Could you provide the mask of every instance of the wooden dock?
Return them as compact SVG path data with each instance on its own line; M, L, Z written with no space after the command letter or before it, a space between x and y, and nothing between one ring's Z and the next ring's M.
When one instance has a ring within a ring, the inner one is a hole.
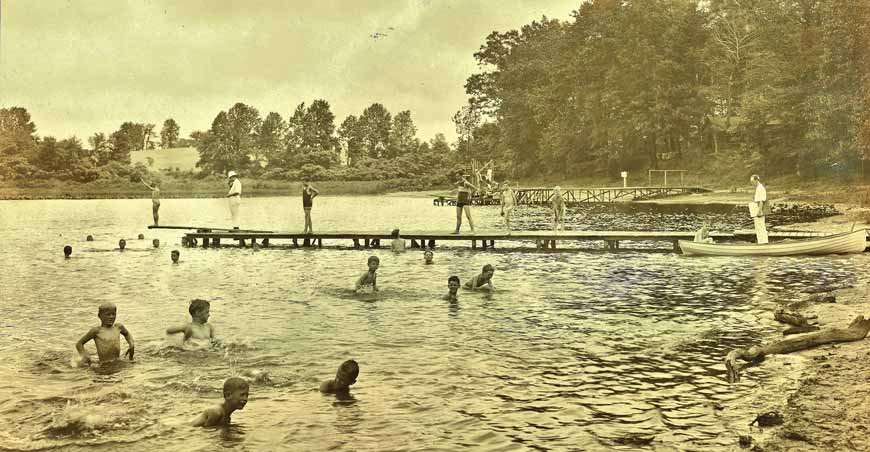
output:
M557 243L603 241L607 249L620 249L620 242L669 242L675 251L679 251L677 240L692 240L695 232L663 231L546 231L515 231L510 234L504 231L482 231L458 234L427 231L404 231L401 236L413 248L435 248L439 242L451 242L468 245L473 249L491 249L496 247L496 242L523 242L534 243L537 248L556 249ZM344 243L353 248L371 248L388 247L392 238L389 232L320 232L309 234L294 232L260 232L254 231L199 228L194 232L187 232L181 242L186 246L219 247L228 242L238 246L253 246L270 247L278 241L288 241L294 247L324 247L324 240L337 245ZM754 231L736 231L732 233L714 232L710 234L716 241L747 240L754 238ZM792 239L831 234L798 231L794 232L769 232L770 239Z
M587 203L608 203L646 200L687 194L707 192L711 191L700 187L669 187L665 186L653 187L605 187L565 188L561 189L563 199L569 207ZM516 196L517 205L548 205L552 194L552 187L540 188L518 188L513 190ZM471 205L499 205L498 195L490 196L482 196L472 197ZM433 204L443 206L456 206L456 197L442 197L433 198Z

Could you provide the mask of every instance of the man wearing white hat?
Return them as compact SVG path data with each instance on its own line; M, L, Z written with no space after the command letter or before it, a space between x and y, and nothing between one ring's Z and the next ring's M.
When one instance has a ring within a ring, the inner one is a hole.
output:
M234 171L229 171L227 175L229 181L228 183L230 187L227 195L229 207L232 219L232 222L234 229L239 229L240 224L239 217L239 212L241 192L241 183L236 172Z

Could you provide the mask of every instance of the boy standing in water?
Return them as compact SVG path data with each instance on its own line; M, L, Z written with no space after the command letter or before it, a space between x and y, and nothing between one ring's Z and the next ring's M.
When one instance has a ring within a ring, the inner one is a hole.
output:
M132 336L128 330L121 324L115 324L117 309L115 305L111 303L104 303L99 306L98 315L101 321L101 325L93 328L84 335L76 344L76 349L80 356L83 364L90 364L90 357L84 349L84 344L94 339L100 363L112 362L120 358L120 335L124 336L128 344L128 349L125 354L132 362L134 354L134 341Z
M458 301L458 290L461 286L460 277L453 275L448 278L448 293L441 298L446 301L454 302Z
M366 272L361 275L355 285L355 291L359 293L367 286L372 286L372 292L378 292L376 281L377 276L376 272L379 266L379 258L376 256L370 256L367 261L368 269Z
M494 289L491 280L494 274L494 267L489 264L484 265L480 274L475 276L465 284L465 288L473 290L482 290L492 292Z
M311 212L313 205L313 199L319 195L319 191L313 187L307 180L302 186L302 199L305 218L304 217L305 224L303 233L309 234L313 233L313 229L311 217Z
M223 389L224 402L221 404L206 410L191 423L195 427L208 427L226 425L230 424L231 416L234 411L243 409L246 405L249 393L249 385L247 381L239 377L231 377L224 382Z
M509 185L509 181L505 181L502 188L500 201L501 207L501 214L504 218L506 226L508 230L508 234L510 234L512 229L511 224L511 216L516 204L516 197Z
M565 213L565 204L561 194L561 190L559 186L554 186L551 201L551 206L553 211L554 217L553 230L555 231L563 229L563 221Z
M186 324L168 328L165 333L170 334L184 333L184 339L185 343L188 339L203 340L210 340L214 338L214 330L212 325L207 323L210 313L210 303L202 299L195 299L190 302L189 308L189 312L192 318L191 322Z
M145 182L143 178L139 180L152 192L152 211L154 223L156 227L159 223L159 213L158 213L160 206L160 191L158 185L155 183L153 187Z
M338 369L334 379L325 381L320 385L320 392L328 394L347 394L351 385L355 383L359 373L359 367L357 362L351 359L342 363Z

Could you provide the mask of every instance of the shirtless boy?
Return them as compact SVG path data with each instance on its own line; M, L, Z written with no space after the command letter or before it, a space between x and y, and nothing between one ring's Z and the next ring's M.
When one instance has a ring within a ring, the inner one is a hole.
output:
M359 367L357 362L351 359L342 363L338 369L334 379L325 381L321 384L320 389L321 393L334 394L348 393L350 386L355 383L359 373Z
M195 299L190 302L189 308L189 312L192 318L190 323L168 328L165 333L170 334L184 333L184 342L190 339L201 340L210 340L214 338L214 330L212 325L207 323L210 313L210 303L202 299Z
M362 292L366 287L371 286L373 292L378 292L377 284L376 280L377 276L376 272L379 266L379 258L376 256L370 256L367 261L368 269L366 272L361 275L355 285L355 292Z
M491 280L494 274L494 266L487 264L483 266L481 273L475 276L464 285L466 289L490 291L490 292L494 290Z
M98 315L101 321L101 325L93 328L84 335L76 344L76 348L81 358L83 364L90 364L90 357L84 348L84 344L91 340L95 343L100 363L112 362L120 358L120 335L124 336L128 344L128 348L125 354L132 362L134 354L134 341L132 336L128 330L120 323L115 323L117 313L117 309L115 305L111 303L104 303L99 306Z
M224 402L221 404L206 410L191 423L195 427L206 427L230 425L231 416L234 411L243 409L246 405L249 393L249 385L247 381L239 377L231 377L224 382L223 389Z
M458 301L458 290L461 286L460 277L453 275L448 278L448 293L442 297L443 300L448 301L454 302Z

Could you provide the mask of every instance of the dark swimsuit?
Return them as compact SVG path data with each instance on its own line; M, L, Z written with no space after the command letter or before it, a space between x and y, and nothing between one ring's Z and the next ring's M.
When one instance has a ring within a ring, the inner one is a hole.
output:
M313 202L312 197L309 192L308 190L303 189L302 194L303 207L306 208L310 208L313 206Z
M461 208L468 204L470 196L470 192L466 191L459 191L458 194L457 203L457 207Z

